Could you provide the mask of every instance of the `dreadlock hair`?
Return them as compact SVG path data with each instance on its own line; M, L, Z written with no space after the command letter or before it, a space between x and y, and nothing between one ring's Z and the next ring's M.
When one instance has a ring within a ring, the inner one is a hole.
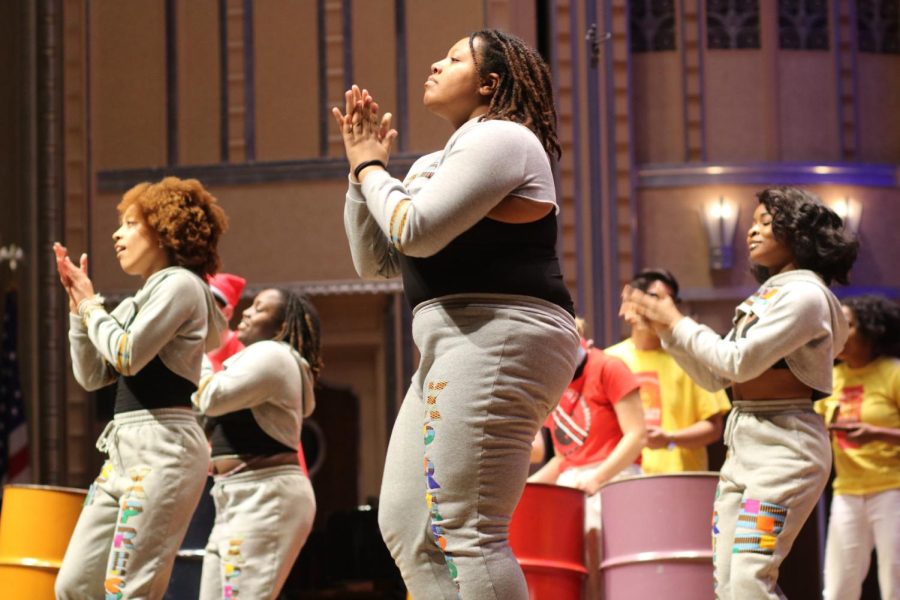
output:
M320 334L320 322L318 313L311 301L304 295L299 295L291 291L278 288L283 301L281 308L282 321L285 325L282 336L278 340L285 341L300 353L309 364L315 380L317 381L323 365L321 357Z
M861 296L845 298L841 303L852 311L856 325L856 335L872 346L873 357L888 356L900 358L900 304L880 295L869 294Z
M499 75L499 83L491 99L488 111L481 119L485 120L498 119L507 120L524 125L537 135L548 155L559 160L561 152L556 129L557 117L553 95L553 87L549 69L542 57L518 37L492 28L473 32L469 37L469 46L478 75L485 80L490 73ZM474 42L477 37L481 42L477 51Z

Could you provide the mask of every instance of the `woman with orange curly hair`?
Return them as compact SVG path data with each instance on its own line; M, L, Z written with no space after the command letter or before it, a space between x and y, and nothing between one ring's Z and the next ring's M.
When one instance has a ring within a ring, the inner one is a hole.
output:
M127 191L118 207L121 225L112 236L117 259L125 273L142 277L143 287L108 313L88 276L86 253L76 267L61 244L54 244L59 276L69 298L71 354L75 378L87 391L117 383L114 417L98 440L97 448L109 456L90 489L56 581L56 598L163 598L176 554L202 492L208 467L209 451L206 439L191 410L191 395L197 388L204 353L218 346L220 330L227 326L203 278L219 267L217 244L228 223L223 210L198 181L170 177L154 184L142 183Z

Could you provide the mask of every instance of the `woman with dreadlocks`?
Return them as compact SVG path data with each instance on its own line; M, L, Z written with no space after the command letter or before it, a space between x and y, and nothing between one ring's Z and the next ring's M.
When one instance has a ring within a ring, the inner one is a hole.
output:
M572 378L579 344L571 299L564 285L556 252L557 208L551 162L560 155L550 74L541 57L519 39L495 30L482 30L458 41L431 69L424 91L424 105L455 128L444 149L418 159L402 182L385 170L396 131L390 128L391 114L380 117L376 101L355 86L346 93L346 110L333 109L352 171L345 207L345 226L355 267L362 277L402 276L405 293L413 312L413 337L422 357L395 423L387 451L378 524L413 598L527 599L526 582L508 544L508 522L526 483L532 439Z
M245 348L225 361L223 370L202 379L193 403L212 421L207 424L212 448L213 495L217 516L205 550L200 599L240 597L265 599L276 598L311 529L316 509L312 485L299 466L297 452L303 418L309 416L315 407L313 388L321 367L318 313L307 299L285 290L267 289L260 292L245 311L236 333Z

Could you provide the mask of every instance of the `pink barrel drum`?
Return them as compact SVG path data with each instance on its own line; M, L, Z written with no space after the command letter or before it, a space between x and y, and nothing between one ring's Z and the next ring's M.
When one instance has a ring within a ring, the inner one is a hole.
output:
M646 598L664 598L668 600L700 600L714 598L711 535L711 516L718 474L706 472L684 473L632 477L609 483L601 488L602 555L601 574L605 600L630 600Z
M510 522L509 533L510 546L523 570L527 582L530 600L580 600L586 573L584 557L584 494L576 489L546 484L528 483Z

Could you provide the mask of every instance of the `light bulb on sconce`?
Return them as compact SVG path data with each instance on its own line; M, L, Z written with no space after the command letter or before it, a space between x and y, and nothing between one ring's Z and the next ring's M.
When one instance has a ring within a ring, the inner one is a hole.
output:
M857 234L859 226L861 220L862 204L857 200L848 196L830 202L830 207L841 218L844 223L844 227L853 235Z
M709 246L709 254L710 268L716 270L730 269L733 265L734 253L733 243L738 219L738 211L734 203L722 196L717 199L706 203L703 208L702 215Z
M22 248L17 246L16 244L11 244L11 245L0 247L0 264L7 262L11 271L15 271L17 268L18 262L24 260L24 254Z

